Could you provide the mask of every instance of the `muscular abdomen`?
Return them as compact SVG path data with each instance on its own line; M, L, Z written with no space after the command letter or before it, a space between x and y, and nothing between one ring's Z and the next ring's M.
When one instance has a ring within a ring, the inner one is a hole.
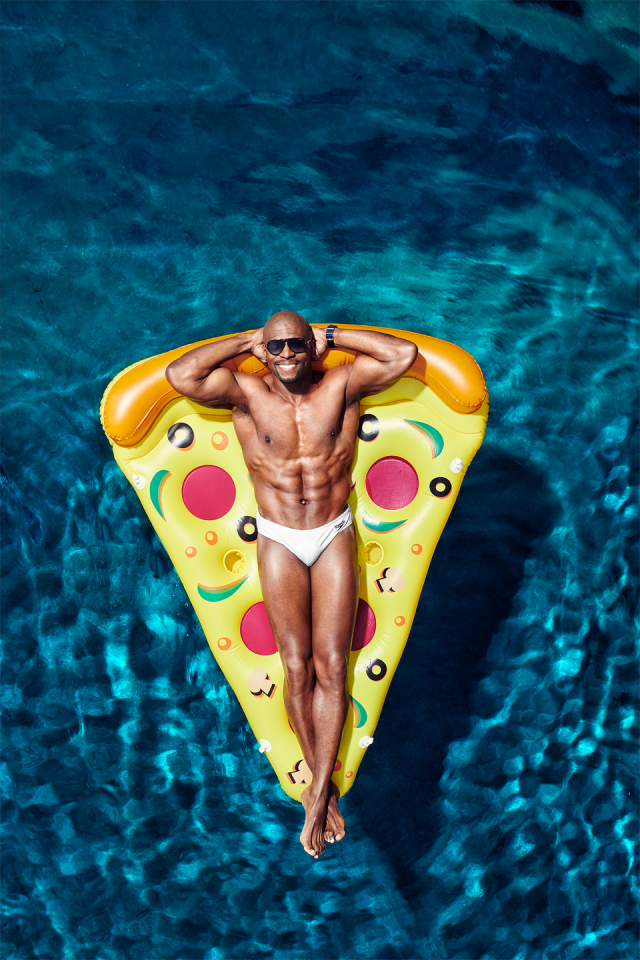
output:
M254 489L260 513L271 521L299 529L310 529L328 523L342 512L350 492L350 471L352 456L348 456L346 450L339 452L332 450L329 455L291 459L282 459L272 456L256 458L259 462L254 463Z
M275 396L262 394L251 406L250 417L234 416L234 424L253 483L259 511L268 520L298 529L310 529L328 523L343 511L350 491L351 466L354 457L358 416L358 404L345 408L343 387L325 391L318 389L302 404L290 404Z

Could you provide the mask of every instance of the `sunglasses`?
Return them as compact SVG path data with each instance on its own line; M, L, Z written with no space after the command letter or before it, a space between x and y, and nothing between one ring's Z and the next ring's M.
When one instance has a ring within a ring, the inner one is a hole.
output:
M300 354L305 352L307 343L312 342L313 338L309 340L305 340L301 337L293 337L284 339L275 339L269 340L266 344L267 350L274 356L280 355L284 349L286 343L293 353Z

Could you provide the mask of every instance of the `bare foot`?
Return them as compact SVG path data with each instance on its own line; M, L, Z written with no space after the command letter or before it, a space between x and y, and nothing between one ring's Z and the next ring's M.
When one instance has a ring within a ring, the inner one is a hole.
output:
M316 859L326 850L325 833L329 796L314 797L311 793L311 786L305 788L301 796L301 801L305 810L305 823L300 836L300 840L305 851Z
M338 801L340 794L336 785L330 780L329 789L329 801L327 811L325 838L330 843L341 840L345 834L345 822L338 806Z

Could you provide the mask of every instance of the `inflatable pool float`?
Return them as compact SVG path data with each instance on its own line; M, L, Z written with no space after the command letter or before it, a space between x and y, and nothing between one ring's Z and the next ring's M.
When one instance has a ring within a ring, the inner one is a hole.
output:
M191 344L134 364L111 381L102 399L101 418L117 462L134 489L174 565L197 614L213 654L243 708L260 749L270 761L284 791L296 801L311 777L282 702L283 670L262 599L256 559L256 507L253 488L227 408L206 408L176 393L164 376L168 363L199 344ZM359 598L348 675L349 708L333 778L343 796L352 786L363 756L372 739L389 685L405 646L428 567L471 460L482 443L488 414L488 392L479 366L467 352L445 341L396 329L373 328L414 341L420 353L408 374L380 394L363 399L349 501L354 515L361 572ZM224 364L231 369L264 377L268 370L248 353ZM312 364L319 371L352 362L356 353L334 349Z

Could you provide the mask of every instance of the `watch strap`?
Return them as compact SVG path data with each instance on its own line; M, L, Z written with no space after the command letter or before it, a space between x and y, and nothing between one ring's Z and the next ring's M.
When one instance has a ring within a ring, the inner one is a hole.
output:
M327 344L329 348L335 348L334 336L334 332L336 328L336 324L330 324L326 329L326 338Z

